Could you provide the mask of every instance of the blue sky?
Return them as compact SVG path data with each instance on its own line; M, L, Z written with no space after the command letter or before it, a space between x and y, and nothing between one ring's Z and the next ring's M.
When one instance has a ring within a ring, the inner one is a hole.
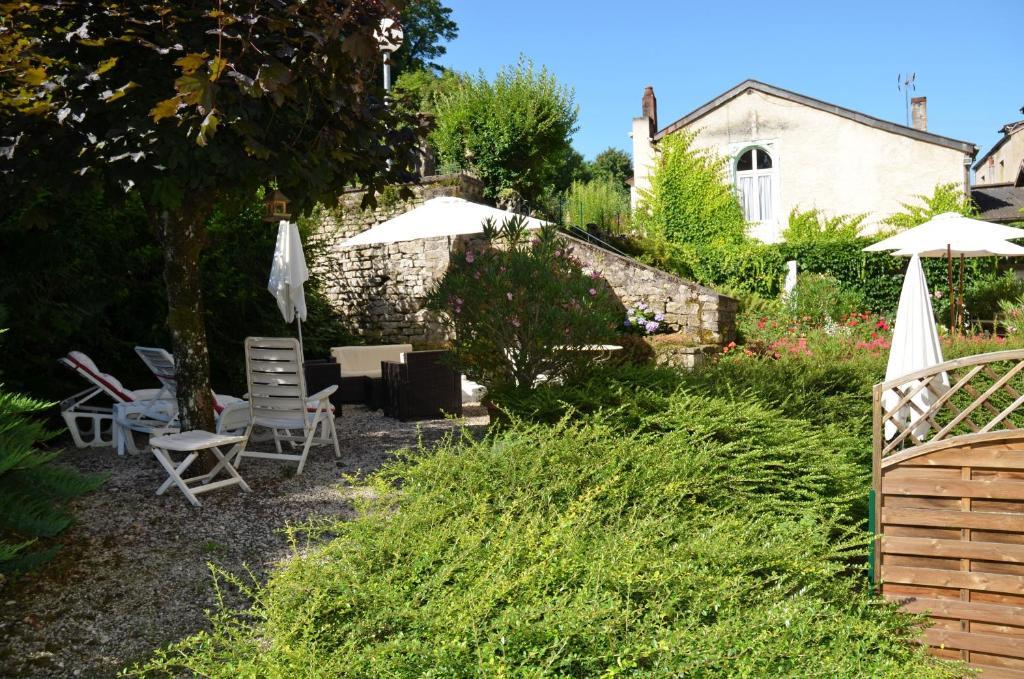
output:
M576 148L589 158L610 145L629 151L629 119L638 115L644 85L653 85L659 102L659 123L663 126L749 77L895 122L905 122L904 98L896 86L898 72L916 71L918 95L928 96L929 131L978 144L983 154L999 137L999 126L1024 117L1024 70L1021 66L1021 48L1024 43L1024 0L851 2L770 0L616 2L612 0L515 0L446 0L461 31L441 62L458 70L493 72L523 54L550 68L560 81L575 88L581 126L575 138Z

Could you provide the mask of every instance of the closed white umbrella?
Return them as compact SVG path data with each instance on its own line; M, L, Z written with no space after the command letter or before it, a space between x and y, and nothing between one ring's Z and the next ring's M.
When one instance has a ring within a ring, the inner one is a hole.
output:
M300 347L302 343L301 322L307 318L307 311L303 287L309 276L303 253L300 235L296 223L280 220L272 267L268 284L268 290L275 298L285 321L289 323L298 318L298 332Z
M885 377L886 381L944 362L927 283L920 258L916 253L910 259L901 294L893 331L892 340ZM938 396L928 388L923 388L910 401L921 410L916 410L908 404L901 408L896 417L906 426L912 427L914 436L920 438L928 432L929 425L920 418ZM896 407L902 397L890 389L881 398L886 413ZM892 439L899 431L893 423L887 421L885 427L885 439ZM905 395L918 386L919 380L913 380L899 387ZM949 386L948 377L944 373L939 381L942 387L936 391L944 392ZM936 381L932 380L930 387L936 388Z
M515 213L454 197L440 197L429 200L409 211L375 226L342 242L342 247L393 243L426 238L474 234L482 232L482 223L488 218L499 224L508 219L519 216ZM539 229L548 222L530 217L524 217L526 229Z

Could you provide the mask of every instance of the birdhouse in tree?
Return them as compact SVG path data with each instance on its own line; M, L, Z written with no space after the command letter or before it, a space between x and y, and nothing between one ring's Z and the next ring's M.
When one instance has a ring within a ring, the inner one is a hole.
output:
M287 220L291 217L290 210L290 201L280 190L274 189L268 193L265 202L265 211L264 220L270 222L275 222L283 219Z

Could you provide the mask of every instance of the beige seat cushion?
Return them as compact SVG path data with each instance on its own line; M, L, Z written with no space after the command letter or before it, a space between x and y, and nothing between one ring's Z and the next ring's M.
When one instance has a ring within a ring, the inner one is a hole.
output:
M403 353L412 351L412 344L395 344L391 345L380 345L335 347L331 349L331 354L338 362L342 377L368 376L377 378L381 377L381 361L388 361L400 362Z

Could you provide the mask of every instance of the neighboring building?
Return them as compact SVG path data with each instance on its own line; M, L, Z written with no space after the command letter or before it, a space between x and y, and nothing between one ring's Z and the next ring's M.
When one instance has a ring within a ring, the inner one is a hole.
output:
M975 186L981 186L1015 183L1020 173L1024 171L1024 120L1004 125L1000 131L1004 136L974 165L975 175ZM1020 110L1024 114L1024 107Z
M978 218L985 221L1003 223L1024 222L1024 172L1022 172L1017 183L1006 183L974 187L971 192L972 198L979 211Z
M632 134L634 172L632 198L635 207L641 190L648 190L658 142L667 135L680 130L695 131L697 147L708 148L729 161L729 175L738 192L751 228L751 235L771 243L780 239L792 209L807 210L817 208L827 215L866 213L865 226L871 228L918 195L930 195L937 184L954 183L968 191L970 167L977 153L976 145L926 131L926 98L913 98L913 127L900 125L749 79L664 128L658 130L656 97L651 86L644 91L641 117L633 119Z

